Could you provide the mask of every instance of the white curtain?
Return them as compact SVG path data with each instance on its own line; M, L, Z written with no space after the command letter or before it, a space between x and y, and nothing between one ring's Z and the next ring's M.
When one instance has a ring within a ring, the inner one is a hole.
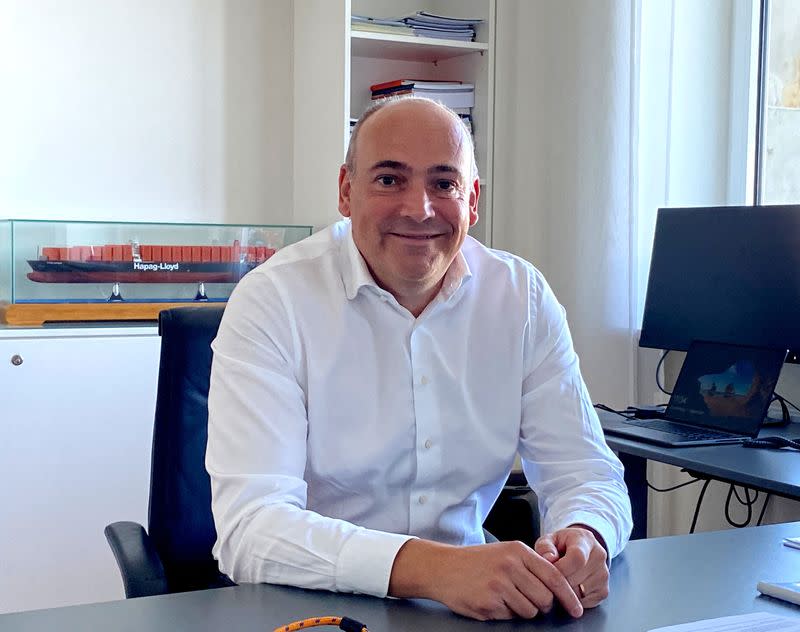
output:
M636 177L636 91L638 0L567 0L561 1L499 0L497 7L493 246L519 254L534 263L545 275L565 308L592 400L621 407L635 400L635 337L638 324Z
M657 207L745 203L748 182L747 167L752 128L754 0L560 0L497 0L493 246L525 256L545 274L566 310L592 400L615 406L666 400L656 394L655 371L658 351L636 349ZM688 532L699 488L690 487L671 493L650 495L651 536ZM697 530L723 529L727 486L714 482L705 498ZM664 488L687 477L671 466L652 463L648 478ZM774 499L767 512L766 522L798 518L800 504ZM792 395L800 380L790 366L779 386ZM676 375L681 359L669 360L666 378ZM740 521L741 506L732 513Z

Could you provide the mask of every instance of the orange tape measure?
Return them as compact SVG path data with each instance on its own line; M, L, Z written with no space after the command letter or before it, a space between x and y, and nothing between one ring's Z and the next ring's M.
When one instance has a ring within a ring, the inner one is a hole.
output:
M330 625L337 626L342 630L346 632L369 632L366 626L362 623L348 617L328 616L322 617L314 617L289 623L275 628L274 632L294 632L308 628L313 627Z

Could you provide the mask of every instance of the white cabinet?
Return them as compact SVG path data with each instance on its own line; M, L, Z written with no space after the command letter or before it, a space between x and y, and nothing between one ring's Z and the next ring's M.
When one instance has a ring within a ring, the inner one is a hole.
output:
M155 326L71 329L0 329L0 423L3 432L0 447L0 613L124 598L121 579L103 533L104 525L117 520L147 521L150 456L160 342Z
M401 0L305 0L294 3L294 178L295 221L320 226L336 220L336 175L344 157L349 139L349 120L360 116L370 103L370 85L396 79L459 80L474 84L476 89L473 122L477 161L481 177L480 221L470 232L486 243L491 244L494 96L495 0L430 0L424 3ZM444 15L484 19L476 34L476 42L460 42L403 35L351 31L350 18L352 13L374 17L398 17L423 9Z

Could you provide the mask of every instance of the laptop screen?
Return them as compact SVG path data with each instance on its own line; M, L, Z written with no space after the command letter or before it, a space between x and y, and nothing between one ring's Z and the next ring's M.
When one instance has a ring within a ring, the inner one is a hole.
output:
M786 355L786 351L698 341L693 341L690 346L665 413L665 417L708 428L746 435L755 436L767 411Z

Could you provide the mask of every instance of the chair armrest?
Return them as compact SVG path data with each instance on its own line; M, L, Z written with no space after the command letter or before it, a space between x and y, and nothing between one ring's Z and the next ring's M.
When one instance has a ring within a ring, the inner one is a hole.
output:
M104 531L107 540L112 550L121 574L126 596L128 598L165 594L169 592L165 571L159 556L148 534L139 523L123 521L113 523L107 526Z
M496 538L501 541L519 540L532 547L540 535L540 518L536 494L530 489L523 478L520 480L509 480L509 484L504 487L483 525L484 531L488 531Z

